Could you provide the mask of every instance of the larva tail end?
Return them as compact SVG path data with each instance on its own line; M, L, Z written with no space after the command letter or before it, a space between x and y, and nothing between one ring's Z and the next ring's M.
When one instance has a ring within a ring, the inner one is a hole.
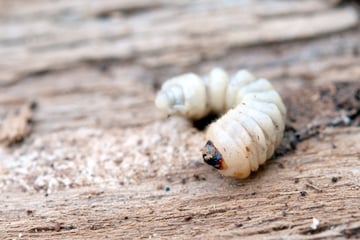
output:
M204 147L201 150L203 158L205 162L206 163L212 166L217 169L222 170L224 170L226 167L223 159L221 154L210 140L208 140Z
M155 105L158 106L156 107L164 111L169 112L172 107L172 105L171 101L168 96L167 96L165 92L161 91L157 94L155 101Z

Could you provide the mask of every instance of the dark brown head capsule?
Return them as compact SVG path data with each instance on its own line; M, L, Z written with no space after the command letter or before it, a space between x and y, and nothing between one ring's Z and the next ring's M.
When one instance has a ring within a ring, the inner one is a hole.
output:
M220 170L224 169L224 162L221 154L210 140L209 140L201 150L203 158L205 162L206 163L214 167L215 168Z

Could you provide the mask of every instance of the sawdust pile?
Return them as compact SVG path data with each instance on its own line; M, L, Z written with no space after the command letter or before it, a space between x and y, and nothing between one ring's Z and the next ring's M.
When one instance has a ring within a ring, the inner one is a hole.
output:
M176 117L168 119L166 125L162 122L157 122L140 129L133 128L114 130L105 130L85 128L72 131L68 130L56 132L49 134L37 134L27 139L26 143L14 149L0 149L0 191L32 191L49 193L53 191L84 186L113 187L121 185L133 184L151 177L162 177L171 172L181 173L183 169L199 166L201 156L198 150L199 145L202 141L202 134L195 129L189 131L190 124L185 120ZM167 135L171 131L173 135Z

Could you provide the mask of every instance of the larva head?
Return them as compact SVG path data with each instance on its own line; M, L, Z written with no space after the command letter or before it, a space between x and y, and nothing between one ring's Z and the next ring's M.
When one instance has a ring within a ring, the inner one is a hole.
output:
M246 156L242 149L244 146L238 141L241 134L236 127L239 123L233 120L230 113L230 117L228 114L218 120L210 125L207 130L206 135L206 139L209 140L206 144L202 152L203 152L204 160L211 165L214 165L213 162L221 156L221 165L219 164L217 165L222 167L217 169L223 176L236 178L241 179L245 178L249 175L251 171L249 159Z
M225 168L227 168L226 167L221 154L210 140L209 140L201 150L204 161L208 164L212 166L217 169L221 170Z

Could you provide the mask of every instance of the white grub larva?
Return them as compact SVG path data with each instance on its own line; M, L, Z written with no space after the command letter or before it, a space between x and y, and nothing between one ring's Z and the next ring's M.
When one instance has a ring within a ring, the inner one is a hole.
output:
M258 79L246 70L241 70L230 78L224 70L215 67L208 76L200 77L192 73L183 75L170 79L164 83L156 98L156 106L169 114L178 114L194 120L201 118L212 112L218 114L226 113L215 122L209 125L206 132L207 141L202 151L204 161L219 170L222 175L237 178L246 178L262 164L273 155L275 149L280 145L285 125L286 109L281 98L267 79Z

